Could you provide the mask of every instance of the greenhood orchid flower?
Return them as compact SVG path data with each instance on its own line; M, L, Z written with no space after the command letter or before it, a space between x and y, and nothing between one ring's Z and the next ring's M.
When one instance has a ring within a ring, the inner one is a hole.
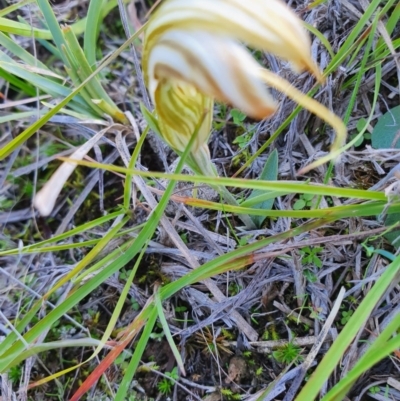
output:
M279 0L165 0L158 8L147 24L143 54L143 69L147 86L154 104L160 133L169 146L179 153L183 152L193 134L197 133L191 155L202 155L198 161L202 165L208 154L207 143L211 130L214 99L228 103L241 110L251 117L261 119L270 116L276 109L276 104L265 87L266 83L278 89L334 126L337 132L337 139L333 147L337 149L344 140L347 131L340 119L322 105L299 92L286 81L259 66L242 43L271 53L289 62L295 72L309 71L321 82L322 76L310 55L310 41L301 21L288 6Z

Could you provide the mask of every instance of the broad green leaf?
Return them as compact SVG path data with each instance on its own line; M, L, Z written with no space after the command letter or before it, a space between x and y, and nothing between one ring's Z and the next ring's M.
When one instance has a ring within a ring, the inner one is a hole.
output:
M259 178L261 180L269 181L273 181L277 180L278 172L278 153L276 149L271 152L268 158L261 174ZM273 198L252 206L254 209L267 210L271 209L273 205L275 198ZM266 217L266 216L251 216L252 220L259 229ZM265 194L265 191L257 190L253 190L248 198L250 200L258 196Z

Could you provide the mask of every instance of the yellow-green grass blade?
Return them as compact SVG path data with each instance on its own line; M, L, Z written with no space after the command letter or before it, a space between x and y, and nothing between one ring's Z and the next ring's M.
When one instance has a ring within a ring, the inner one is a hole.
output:
M12 33L22 36L39 38L51 40L52 36L51 32L47 30L43 30L33 29L30 27L23 23L21 23L14 25L14 21L1 18L10 13L18 9L23 6L35 1L37 0L22 0L5 8L0 11L0 21L3 19L7 21L5 24L9 26L8 30L13 29ZM84 33L86 29L86 26L88 23L90 28L90 20L86 17L85 17L71 25L76 35ZM118 5L117 0L110 0L112 1L107 1L101 9L101 13L102 19L107 15ZM123 0L123 4L127 4L132 0ZM1 30L1 21L0 24L0 32ZM92 1L96 4L96 0Z
M215 210L228 213L254 215L254 216L277 217L288 217L300 219L315 218L322 218L325 216L330 216L336 219L342 218L374 216L378 215L384 211L387 206L387 202L375 202L344 206L340 206L322 209L302 210L262 210L251 208L247 208L214 202L206 202L201 200L185 202L186 205L202 208L209 210ZM388 208L387 213L390 214L396 213L400 211L400 203L394 203Z
M316 229L334 221L333 217L309 222L287 231L246 245L226 254L224 254L204 264L200 267L188 273L184 276L166 285L160 289L160 297L162 301L166 300L185 287L202 280L213 276L219 272L226 271L230 269L238 269L254 262L254 253L263 248L271 244L280 242L288 239Z
M378 9L382 4L381 0L373 0L369 5L362 15L360 19L352 30L343 44L337 53L335 59L331 61L331 62L327 68L326 73L328 74L336 70L344 60L346 58L350 55L352 49L364 27L369 25L369 21L374 15ZM397 0L389 0L386 4L382 11L388 10Z
M20 78L40 89L41 91L54 97L62 97L69 96L72 91L68 88L52 79L33 72L27 65L17 63L0 50L0 68L7 72ZM87 109L86 104L80 96L77 96L73 101L79 104L81 108Z
M357 362L347 375L336 384L324 397L321 401L341 401L355 383L359 377L375 365L384 358L400 348L400 334L390 339L398 330L400 327L400 314L397 314L383 331L376 339L361 358Z
M383 44L376 48L375 52L371 54L371 59L373 60L369 62L368 67L371 68L375 67L376 64L385 62L387 57L392 55L392 53L388 48L386 44ZM392 40L392 45L395 51L396 50L400 47L400 40L399 38Z
M69 243L57 245L40 246L34 245L29 246L22 249L15 248L1 252L0 256L5 255L20 255L37 254L41 254L51 252L58 252L78 248L90 248L98 244L101 238L94 239L75 243ZM140 230L141 226L137 226L126 230L122 230L114 236L115 239L128 235L131 235L136 231Z
M120 384L119 385L117 393L115 396L114 401L125 401L130 388L133 377L139 365L142 356L145 350L148 343L154 326L157 318L157 311L153 304L146 308L148 317L147 318L147 322L144 326L142 334L139 340L136 345L135 349L134 354L131 359Z
M35 252L45 246L51 244L71 238L75 235L77 235L106 223L125 213L121 210L120 210L82 224L81 225L63 233L49 239L38 242L32 245L23 246L19 249L0 251L0 256L13 255L21 252L21 254L30 253L31 251Z
M105 118L104 114L100 107L92 101L92 99L87 90L86 87L81 90L80 95L84 101L86 106L90 108L92 113L98 118L98 117ZM82 81L79 78L74 68L65 68L69 77L70 77L73 83L73 86L78 87Z
M91 275L96 274L107 265L118 259L118 257L124 253L134 242L134 238L120 245L114 250L106 254L105 256L88 268L78 276L74 278L74 284L76 288L86 277Z
M387 20L385 27L387 32L389 36L392 34L400 19L400 3L397 3L397 4L394 8L390 16ZM377 40L375 52L379 55L380 54L380 50L378 49L387 48L387 45L383 37L379 37L379 39Z
M117 218L112 227L98 242L82 260L80 260L72 270L55 284L44 296L46 299L65 284L76 276L92 262L107 245L130 219L130 216L124 216L121 221L118 221L119 217Z
M376 107L378 101L380 90L381 81L382 73L382 68L381 64L376 64L375 69L375 78L373 95L373 99L370 113L363 127L357 135L343 147L344 151L348 149L355 144L364 135L367 130L374 115L374 111ZM361 85L363 73L358 74L358 75L355 87L351 97L351 102L354 106L358 93L359 89ZM351 110L348 108L349 112L347 112L345 117L348 121L350 118ZM371 34L369 43L371 46L375 35ZM362 71L366 72L365 63L362 63L361 70ZM366 62L367 57L364 61Z
M341 150L346 150L355 144L364 134L368 128L371 121L373 117L374 111L377 103L381 81L382 70L380 64L377 64L375 69L376 71L375 78L375 82L373 102L370 113L366 122L364 126L356 136L345 145L343 146ZM352 104L354 104L356 97L358 93L358 89L361 83L362 69L359 75L358 73L355 79L356 79L356 87L353 91L350 104ZM333 170L333 163L331 162L329 166L326 174L324 179L324 183L328 182ZM352 109L352 105L349 105L346 110L345 114L344 121L347 124L351 114ZM374 36L371 32L369 33L367 46L371 47ZM377 20L375 19L371 29L375 32ZM368 52L366 51L364 54L363 59L366 63L366 56ZM319 205L321 198L317 201L317 205ZM365 69L365 63L364 66Z
M6 157L21 145L35 133L39 129L64 107L83 89L90 80L100 72L103 68L109 64L128 46L137 38L144 29L145 25L134 34L118 49L99 66L88 78L77 87L66 97L61 101L51 110L42 117L36 121L19 135L3 147L0 151L0 161Z
M316 7L320 6L320 5L325 3L329 1L327 0L314 0L314 1L310 3L307 7L307 8L311 10L312 9Z
M72 93L71 89L60 84L50 79L25 69L24 65L19 65L15 62L11 63L5 62L0 60L0 70L2 70L11 75L11 74L27 82L31 83L42 92L51 96L57 99L61 97L67 96ZM91 119L97 116L88 106L88 105L81 96L76 96L69 106L73 109L82 113L85 113L87 119ZM36 96L36 90L32 96ZM43 118L48 114L46 114L41 117ZM57 108L54 106L53 110ZM1 52L0 54L0 58L1 60ZM48 111L49 114L51 111ZM99 111L101 113L100 108Z
M263 193L265 194L254 196L256 197L249 198L238 204L242 207L253 207L267 200L274 199L277 197L288 195L288 194L289 193L285 192L273 191L275 192Z
M87 60L83 51L76 37L71 28L67 26L62 29L65 41L65 47L62 45L63 52L69 61L70 69L74 71L74 76L77 77L77 85L82 82L93 73L93 71ZM124 114L115 104L101 85L98 77L94 77L84 90L87 91L92 103L96 104L103 112L109 115L116 120L127 124L127 120Z
M149 127L147 126L141 136L135 147L129 163L128 169L133 169L135 166L141 151L143 145L147 135L149 131ZM130 208L132 192L132 174L128 173L125 178L124 193L124 201L123 203L125 210L129 210Z
M28 350L24 351L17 356L10 367L16 366L17 365L28 358L39 354L46 351L55 350L63 348L80 347L104 347L104 344L100 341L94 338L83 338L74 339L73 338L58 341L46 342L38 344L33 344Z
M36 0L22 0L18 2L10 5L0 10L0 17L2 17L13 12L14 11L18 10L19 8L24 6L35 1Z
M24 24L20 22L10 20L6 18L0 17L0 32L5 32L10 33L16 35L27 37L33 37L43 39L52 39L52 35L50 31L34 28L28 25Z
M73 101L67 106L70 108L63 108L58 112L69 116L73 117L78 120L82 121L86 121L90 120L92 124L97 124L102 126L107 124L106 120L99 118L98 114L95 114L93 110L89 110L84 114L82 114L82 107L78 105ZM45 101L40 102L50 110L56 106Z
M212 185L250 189L254 189L287 193L297 193L321 195L343 198L349 198L371 200L386 201L387 199L383 192L371 191L357 189L343 188L320 184L306 183L300 183L297 181L266 181L236 178L214 177L155 172L147 171L133 170L118 166L98 163L85 161L76 161L76 163L84 166L128 174L130 173L144 177L164 178L163 179L197 183L204 183ZM69 161L69 158L60 157L60 160Z
M65 65L66 70L74 81L76 86L80 84L89 76L94 72L88 62L77 40L72 28L67 26L61 29L48 0L37 0L38 5L44 16L47 24L53 36L54 41ZM95 110L97 114L101 116L105 113L109 115L114 119L126 123L126 119L122 111L120 111L102 87L97 77L94 77L82 91L82 95L86 100L88 106ZM104 101L97 104L92 101L94 100ZM96 27L91 27L91 29L96 29ZM88 96L84 95L87 91Z
M90 108L92 113L93 113L97 116L95 117L100 117L104 118L104 114L100 107L93 102L91 97L86 88L81 89L80 96L85 103L85 107ZM77 74L75 69L73 68L67 68L68 67L65 68L75 87L79 87L80 83L82 82Z
M112 315L102 336L101 340L98 344L95 350L86 361L79 364L74 367L69 368L63 371L57 373L48 379L53 379L71 371L96 357L103 348L110 337L117 323L119 317L128 295L135 276L138 268L141 262L147 247L147 243L143 248L136 261L134 267L131 271L129 276L124 286L117 303L113 310Z
M41 300L36 302L23 317L22 319L17 321L17 324L15 324L15 329L17 333L22 333L36 316L39 311L43 306ZM4 367L8 364L7 363L13 360L13 357L11 357L7 360L2 360L2 355L7 352L18 338L16 334L13 331L2 341L0 351L0 372L5 372L8 370ZM16 358L25 348L23 343L22 351L17 352L12 355Z
M18 249L13 249L5 251L1 251L8 255L15 255L22 254L20 255L26 254L24 255L31 254L41 254L49 252L58 252L78 248L82 249L96 245L100 239L92 239L94 240L89 240L76 243L71 243L56 245L51 245L44 247L36 247L32 246L32 248L19 252Z
M184 375L186 375L182 358L178 350L174 341L171 333L169 329L168 323L165 317L163 309L161 300L159 294L159 290L156 290L154 302L156 306L157 311L159 320L162 326L165 336L177 363L180 370Z
M305 385L296 399L296 401L307 401L314 400L322 386L339 362L345 351L354 339L358 332L377 304L385 292L393 282L397 282L399 278L400 264L400 256L397 256L395 260L385 268L382 274L378 279L359 305L345 326L331 346Z
M344 124L345 122L346 126L349 120L358 95L362 80L365 71L365 67L369 54L369 52L372 46L378 22L377 16L375 18L371 25L368 29L368 35L364 35L361 40L354 52L353 57L360 52L364 41L367 40L367 43L363 52L363 55L359 72L356 76L356 80L349 103L347 107L345 115L343 118ZM340 148L333 152L337 156L357 142L358 138L362 136L358 134L357 138L354 138L349 142ZM325 156L319 159L319 162L322 163L326 162L332 159L332 153L331 155ZM331 164L324 181L326 182L331 173L332 167L333 169L333 164ZM371 109L370 120L372 117L372 111ZM379 82L378 86L381 84Z
M381 4L381 0L373 0L356 25L350 33L341 47L324 71L324 75L327 76L338 69L347 57L351 56L354 45L358 37L365 25L368 25L369 20L374 14ZM297 106L293 111L271 136L260 148L257 152L255 152L235 174L236 177L239 174L251 165L271 144L289 125L302 109L302 106ZM308 92L309 97L315 95L320 85L316 83L315 87ZM396 0L389 0L382 11L390 9L392 7Z
M312 25L305 22L304 21L304 26L314 35L318 38L325 47L329 54L330 54L331 58L335 58L335 54L329 42L325 36L317 29Z

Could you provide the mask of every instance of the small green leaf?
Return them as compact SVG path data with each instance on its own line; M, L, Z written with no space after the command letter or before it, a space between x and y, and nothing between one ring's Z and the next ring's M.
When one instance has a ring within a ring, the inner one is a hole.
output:
M360 132L363 130L368 121L364 118L360 118L357 123L356 126L357 131Z
M303 194L302 197L305 201L310 201L314 198L314 194Z
M400 148L400 137L399 133L400 129L400 106L397 106L389 111L378 119L378 121L374 128L371 136L372 142L372 147L376 149Z
M317 281L317 278L315 274L310 270L307 269L303 271L303 274L304 276L309 282L314 283Z
M242 125L242 123L245 119L247 117L244 113L237 109L232 109L231 111L231 115L233 119L234 124L238 125Z
M322 266L322 262L320 258L316 256L314 256L313 261L315 265L319 268L323 267Z
M302 210L306 205L306 203L304 199L301 198L299 199L294 203L293 208L295 210Z

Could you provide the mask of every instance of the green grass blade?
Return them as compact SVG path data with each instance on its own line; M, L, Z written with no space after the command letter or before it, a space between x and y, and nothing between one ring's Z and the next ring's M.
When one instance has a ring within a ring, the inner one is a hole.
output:
M129 290L131 287L137 271L147 248L147 243L143 248L138 257L133 268L130 273L122 290L117 303L113 311L112 310L112 315L102 336L101 341L94 352L91 356L90 359L94 358L102 349L107 341L111 336L112 332L116 325L120 316L124 305L126 301L129 294Z
M371 313L387 289L393 282L398 281L398 276L400 269L400 255L392 263L385 268L382 274L357 308L335 341L324 356L322 360L305 385L296 399L296 401L309 401L314 400L323 384L339 362L345 351L355 337L357 333Z
M76 84L80 84L82 82L93 73L93 71L87 60L83 51L76 37L71 28L67 26L62 29L66 45L62 46L63 52L69 61L70 68L69 72L73 71L76 80ZM127 120L124 114L115 104L101 85L96 75L88 84L84 89L88 94L90 98L90 105L96 105L105 113L111 116L115 120L127 123Z
M206 278L213 276L219 271L227 271L227 265L230 269L235 268L240 268L254 262L253 254L257 251L273 243L279 242L287 239L315 229L335 220L327 218L313 221L287 231L253 243L246 245L228 253L220 256L205 264L173 282L166 285L160 291L160 297L162 301L166 300L185 287Z
M147 126L141 136L138 142L135 147L129 163L128 169L133 169L136 164L147 135L149 131L149 127ZM132 174L128 173L125 178L124 193L124 199L123 203L125 210L129 210L130 208L132 192Z
M130 218L126 216L119 218L117 218L114 223L112 227L98 242L83 259L79 261L73 269L53 286L43 297L47 298L70 280L72 280L98 256L98 255L124 226L128 222Z
M165 336L173 354L180 370L184 375L186 375L182 358L176 346L171 333L169 329L168 323L165 317L161 301L158 290L155 295L155 299L154 303L155 303L160 323L161 323Z
M47 245L73 237L75 235L77 235L106 223L117 218L117 217L125 212L121 210L101 217L85 223L61 234L40 242L20 248L10 250L0 251L0 256L30 253L32 251L36 251Z
M48 67L45 64L32 55L17 43L10 38L6 35L0 31L0 45L2 46L17 57L26 64L40 68L47 71Z
M35 1L36 0L22 0L18 2L10 5L0 10L0 17L2 17L13 12L14 11L18 10L19 8L31 3Z
M123 167L86 161L76 161L77 164L89 167L102 169L126 174L129 173L145 177L164 178L162 179L199 183L206 183L211 185L261 190L266 191L274 191L288 193L299 193L319 195L334 196L341 198L350 198L372 200L387 201L385 194L381 192L344 188L320 184L315 184L307 182L300 183L297 181L268 181L219 177L213 177L192 175L188 175L173 173L165 173L135 170L131 170ZM59 158L62 160L68 161L68 158Z
M91 68L95 67L96 61L96 55L97 41L101 25L103 18L103 7L106 5L107 1L103 0L90 0L86 18L86 28L84 34L84 53L87 61Z
M335 54L329 42L325 36L317 29L312 25L305 22L303 22L304 26L314 35L318 38L325 47L329 54L330 54L331 58L335 58Z
M367 43L364 50L359 72L358 72L356 81L350 100L346 113L343 119L346 124L348 123L356 101L364 74L365 72L365 68L369 55L371 49L374 41L376 29L377 29L378 20L375 18L371 26L371 29L369 33Z
M142 356L145 350L157 318L157 309L152 305L146 309L150 310L149 311L149 316L146 324L143 329L140 339L136 345L134 354L131 359L127 368L126 368L124 376L121 383L119 385L118 390L115 396L114 401L125 401L131 385L133 377L139 365Z
M1 124L12 121L18 121L23 122L21 121L27 120L31 117L39 115L37 114L39 113L35 110L36 111L22 112L18 112L6 114L5 116L0 116L0 124ZM40 112L41 115L44 112Z
M360 359L357 362L347 375L334 386L325 396L322 401L327 401L342 400L347 393L348 393L359 377L383 359L395 351L400 347L400 334L389 340L390 338L400 327L400 314L398 314L389 324Z
M45 19L47 25L52 36L51 40L52 39L56 45L59 51L65 66L71 68L67 59L63 55L61 51L62 47L66 45L65 41L64 36L58 22L56 17L48 0L36 0L39 7Z
M29 97L33 97L37 95L36 90L36 89L29 84L10 73L1 68L0 67L0 78L2 78L7 82L8 82L13 89L19 89L29 96Z
M27 37L33 37L43 39L48 39L46 40L52 39L52 35L50 31L46 30L39 29L31 27L28 25L15 21L10 20L6 18L0 17L0 32L5 32L10 33L16 35Z

